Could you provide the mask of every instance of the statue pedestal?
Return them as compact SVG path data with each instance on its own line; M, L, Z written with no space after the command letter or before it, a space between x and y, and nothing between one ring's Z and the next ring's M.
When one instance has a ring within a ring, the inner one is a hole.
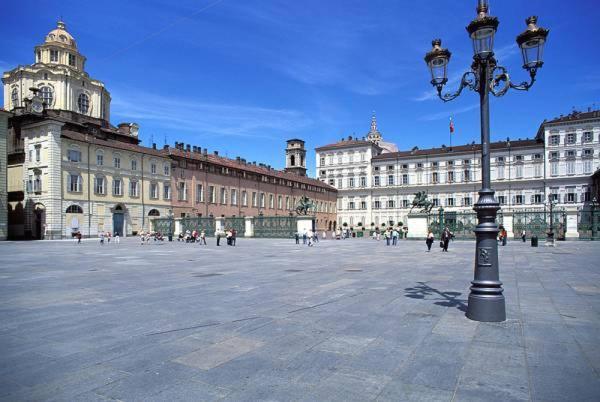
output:
M306 229L307 233L309 231L314 231L314 218L306 216L304 217L301 216L297 217L297 229L298 233L302 234Z
M412 213L407 216L408 238L411 239L426 239L428 232L428 213Z

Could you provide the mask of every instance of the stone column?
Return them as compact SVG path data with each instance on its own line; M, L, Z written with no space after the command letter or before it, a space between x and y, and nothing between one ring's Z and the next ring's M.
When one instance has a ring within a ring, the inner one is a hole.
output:
M566 211L567 218L566 221L566 229L565 238L569 240L577 239L579 238L578 227L578 211L576 207L568 207Z
M408 232L407 237L411 239L426 239L428 232L428 215L425 213L412 213L407 216L407 221L406 225L408 228Z
M513 239L514 237L514 215L513 211L508 211L504 212L504 210L502 214L503 218L503 223L502 223L504 227L507 232L507 235L509 239ZM516 234L520 236L520 233Z
M245 217L245 233L244 237L253 237L254 235L254 230L253 217Z
M218 232L222 232L224 231L223 222L223 218L221 217L216 217L215 220L215 237Z

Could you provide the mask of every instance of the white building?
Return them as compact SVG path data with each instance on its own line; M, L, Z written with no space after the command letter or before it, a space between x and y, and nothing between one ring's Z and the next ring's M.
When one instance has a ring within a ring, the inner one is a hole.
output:
M481 186L481 146L476 144L426 149L413 148L409 151L390 152L378 145L372 136L367 135L367 139L355 140L350 137L346 140L316 148L317 177L338 189L338 225L346 223L351 227L367 227L400 222L406 223L415 192L426 191L435 208L441 207L448 211L471 211ZM503 212L543 209L550 196L558 203L557 207L573 211L590 201L591 175L599 166L600 154L600 111L591 111L584 113L577 113L542 123L535 139L496 142L491 144L491 180Z

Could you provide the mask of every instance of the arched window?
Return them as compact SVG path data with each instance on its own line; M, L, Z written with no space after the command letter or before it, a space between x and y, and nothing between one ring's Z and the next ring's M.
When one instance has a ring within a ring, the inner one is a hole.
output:
M19 99L18 90L17 88L13 88L11 94L11 99L13 108L19 106Z
M44 86L40 88L40 95L43 100L44 103L46 103L47 107L51 107L53 104L53 91L51 87L47 86Z
M78 213L83 214L83 211L81 207L77 205L71 205L66 209L66 213Z
M295 157L296 156L292 155L290 157L290 166L295 166Z
M161 215L160 214L158 210L157 209L153 209L149 211L148 216L153 216L157 217Z
M89 109L89 97L85 93L81 93L78 98L78 108L79 112L83 114L87 114Z

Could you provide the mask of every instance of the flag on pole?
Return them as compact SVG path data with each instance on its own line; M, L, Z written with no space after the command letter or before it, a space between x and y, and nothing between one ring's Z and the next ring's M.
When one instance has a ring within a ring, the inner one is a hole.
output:
M454 133L454 124L452 119L450 116L450 120L449 129L451 134Z

